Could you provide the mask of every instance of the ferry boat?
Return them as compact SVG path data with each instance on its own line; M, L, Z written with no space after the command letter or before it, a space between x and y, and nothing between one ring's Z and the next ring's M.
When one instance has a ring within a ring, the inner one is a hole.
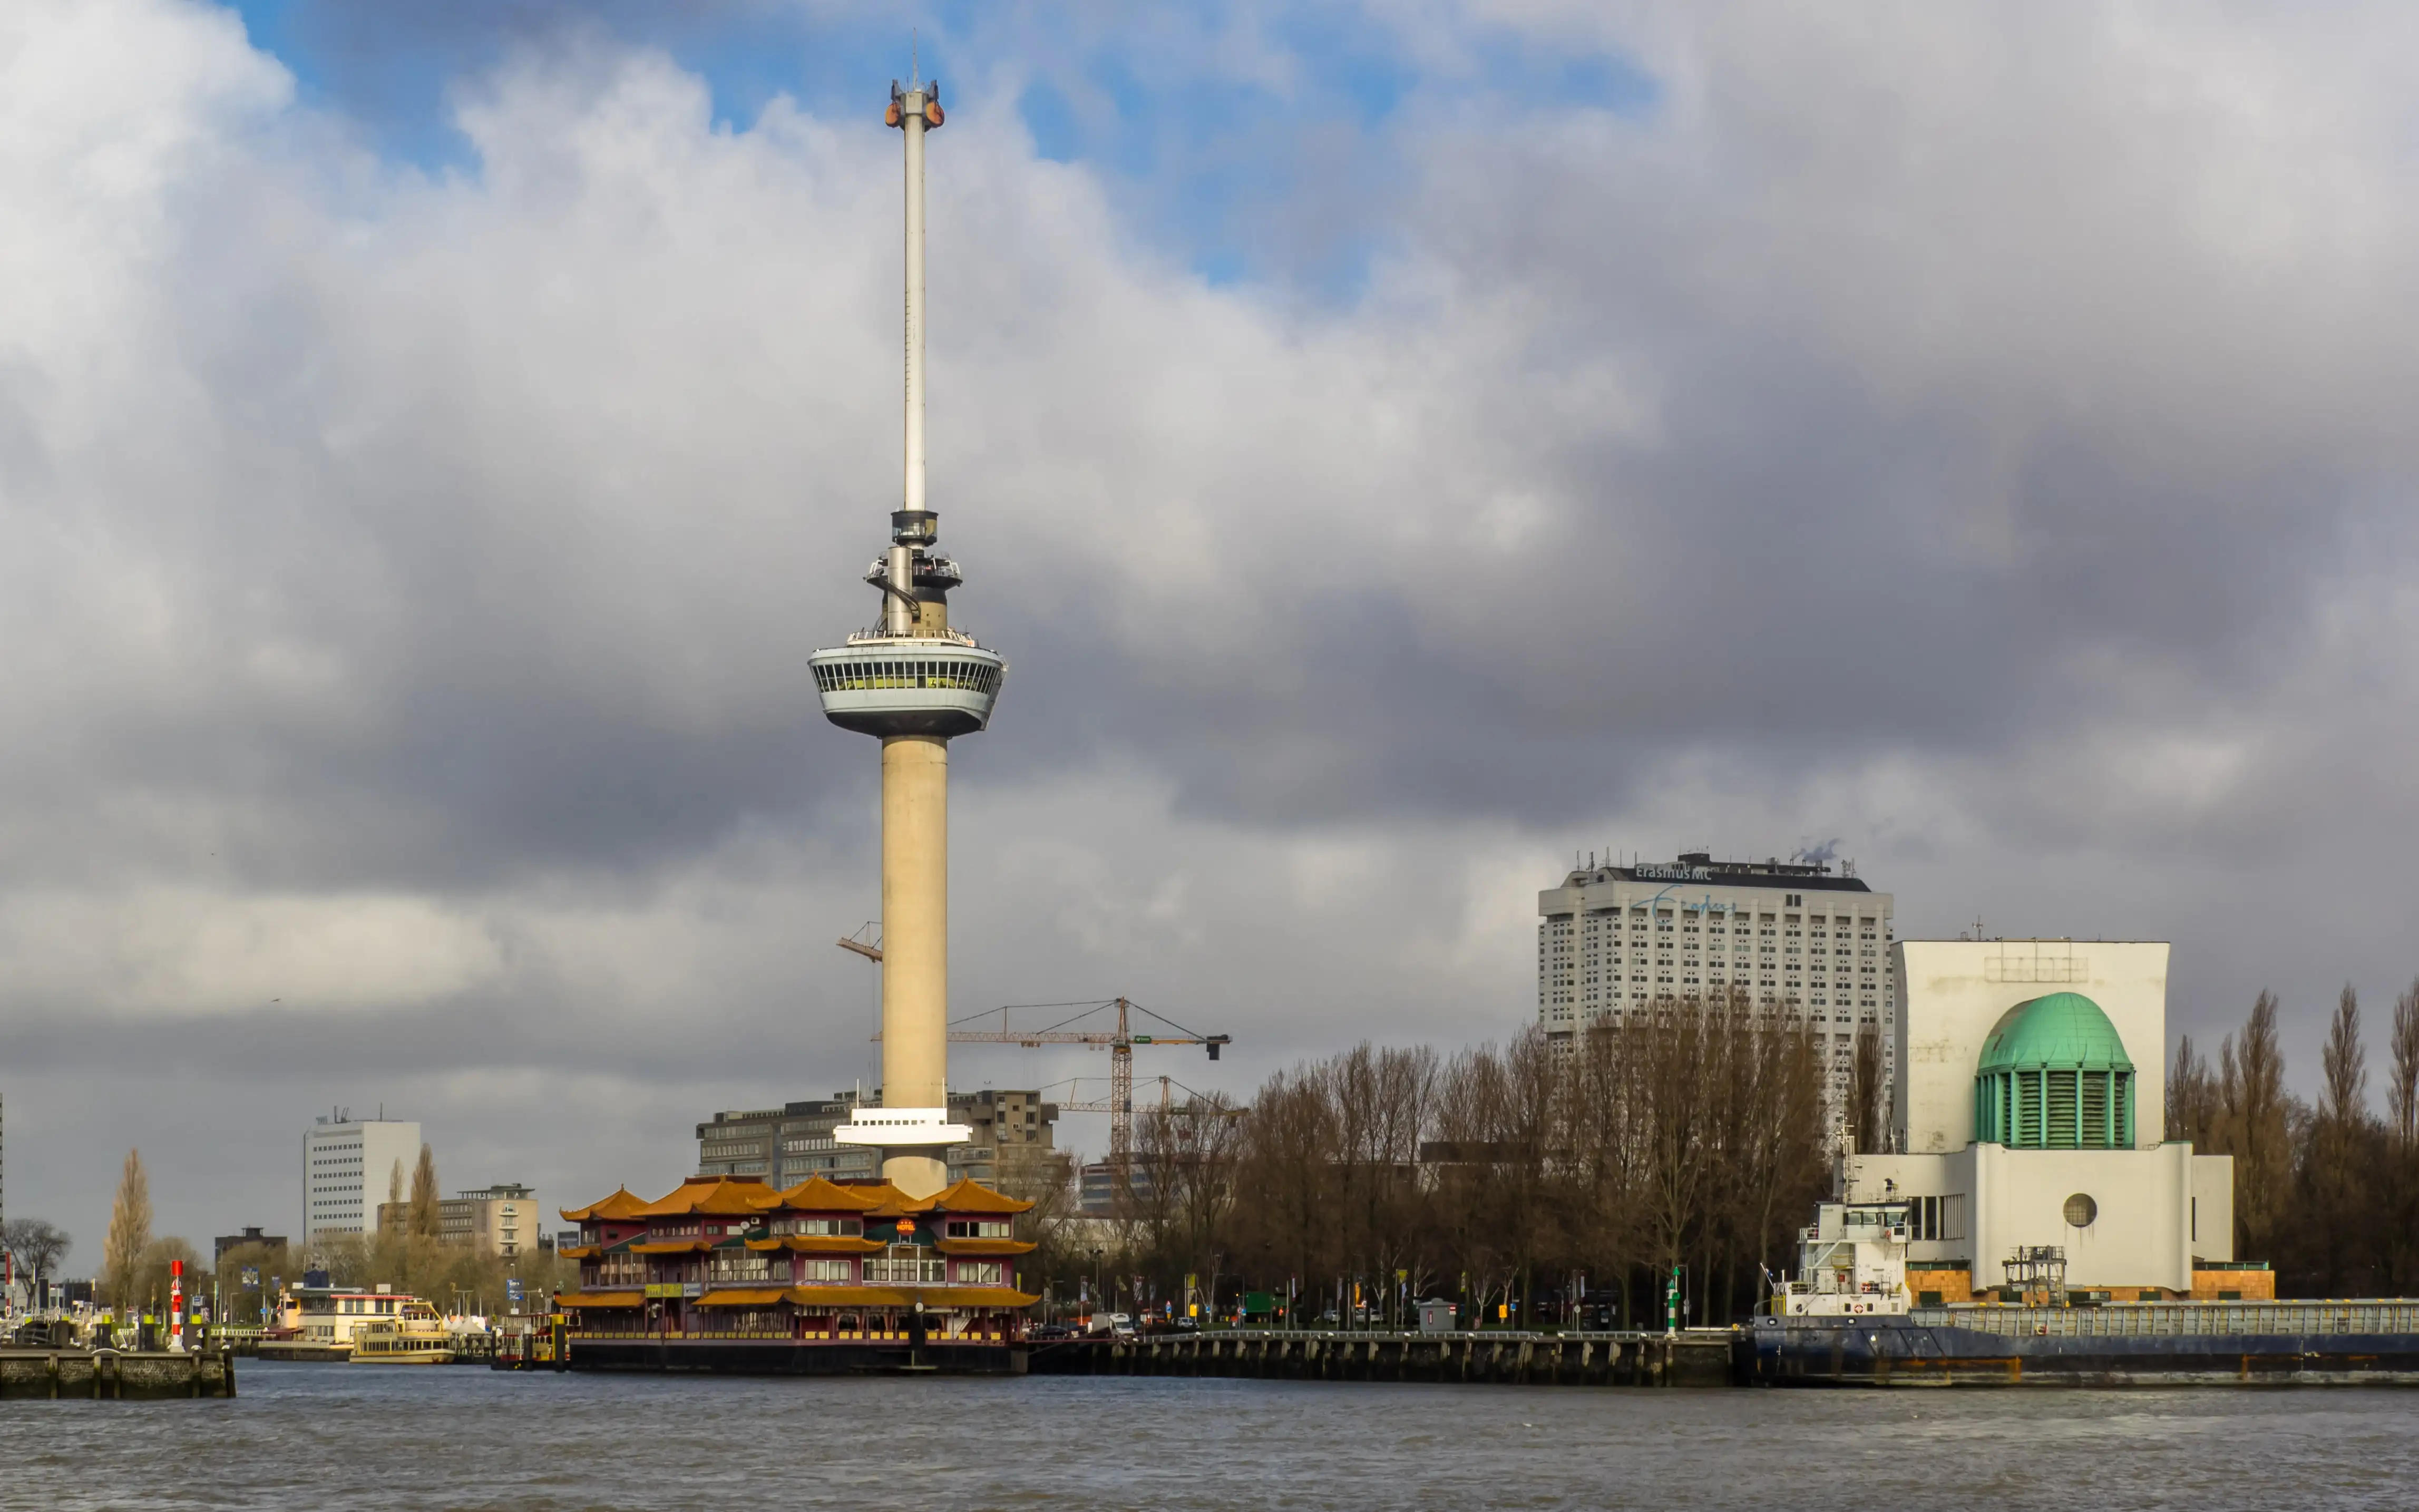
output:
M446 1339L443 1320L433 1306L422 1298L382 1285L367 1288L302 1286L290 1288L280 1299L277 1327L265 1331L258 1349L261 1359L341 1362L353 1357L362 1337L373 1331L387 1331L405 1337Z
M452 1363L454 1356L453 1339L444 1322L429 1304L413 1297L410 1309L393 1318L370 1320L353 1333L350 1361L355 1364L409 1365L440 1365Z

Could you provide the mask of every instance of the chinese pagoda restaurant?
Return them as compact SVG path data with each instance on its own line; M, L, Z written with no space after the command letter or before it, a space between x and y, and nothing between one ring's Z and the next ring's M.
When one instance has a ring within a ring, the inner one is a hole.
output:
M579 1263L581 1289L558 1299L568 1316L571 1368L821 1374L907 1369L989 1373L1022 1373L1024 1310L1038 1299L1018 1289L1014 1260L1035 1247L1012 1237L1013 1219L1031 1207L966 1180L927 1198L913 1199L887 1183L840 1184L821 1177L778 1191L755 1177L702 1176L651 1203L622 1190L586 1208L562 1210L563 1219L580 1227L580 1243L560 1251Z

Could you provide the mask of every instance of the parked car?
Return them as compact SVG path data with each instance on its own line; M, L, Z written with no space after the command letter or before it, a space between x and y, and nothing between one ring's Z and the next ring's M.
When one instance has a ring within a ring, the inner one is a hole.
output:
M1025 1336L1029 1341L1043 1342L1068 1339L1077 1336L1076 1329L1065 1323L1046 1322L1033 1326L1026 1331Z

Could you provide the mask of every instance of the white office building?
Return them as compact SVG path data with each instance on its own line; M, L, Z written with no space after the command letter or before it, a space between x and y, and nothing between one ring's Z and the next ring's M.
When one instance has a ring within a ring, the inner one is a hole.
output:
M1715 861L1705 853L1690 853L1672 862L1579 868L1539 896L1538 1021L1549 1038L1566 1042L1581 1028L1620 1028L1629 1015L1651 1011L1657 1000L1716 1000L1736 992L1763 1009L1804 1020L1823 1037L1835 1104L1853 1067L1855 1036L1868 1026L1880 1035L1887 1081L1895 1075L1896 1016L1892 970L1893 900L1854 874L1853 865L1801 860Z
M353 1119L347 1110L335 1109L306 1133L304 1144L304 1216L301 1233L304 1246L325 1234L367 1234L376 1232L378 1205L388 1200L392 1171L399 1160L408 1183L422 1147L421 1126L416 1120Z

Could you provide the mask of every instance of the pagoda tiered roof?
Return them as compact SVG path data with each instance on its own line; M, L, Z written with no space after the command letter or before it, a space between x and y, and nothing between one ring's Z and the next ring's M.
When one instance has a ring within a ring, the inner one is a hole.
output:
M1033 1242L1006 1239L944 1239L935 1242L933 1248L943 1255L961 1257L1003 1257L1020 1256L1034 1251L1038 1246Z
M873 1220L909 1219L932 1213L1012 1216L1029 1211L1034 1204L1007 1196L966 1177L931 1197L912 1197L888 1181L843 1185L818 1175L785 1190L771 1189L761 1178L712 1175L687 1177L679 1187L652 1202L638 1198L624 1188L587 1207L559 1210L566 1222L634 1222L690 1216L767 1218L779 1213L847 1213Z
M628 1220L638 1218L649 1205L627 1191L626 1187L619 1187L614 1193L599 1201L578 1209L558 1210L564 1221L578 1223L594 1220Z
M768 1188L760 1177L692 1176L666 1196L644 1206L638 1215L649 1218L674 1216L733 1216L751 1217L780 1205L780 1195Z
M881 1204L885 1197L880 1194L896 1191L886 1184L878 1188L841 1186L820 1174L778 1193L779 1206L788 1211L863 1212Z
M981 1185L969 1177L963 1177L957 1183L926 1200L927 1210L953 1213L1020 1214L1030 1210L1035 1203L1012 1198Z

